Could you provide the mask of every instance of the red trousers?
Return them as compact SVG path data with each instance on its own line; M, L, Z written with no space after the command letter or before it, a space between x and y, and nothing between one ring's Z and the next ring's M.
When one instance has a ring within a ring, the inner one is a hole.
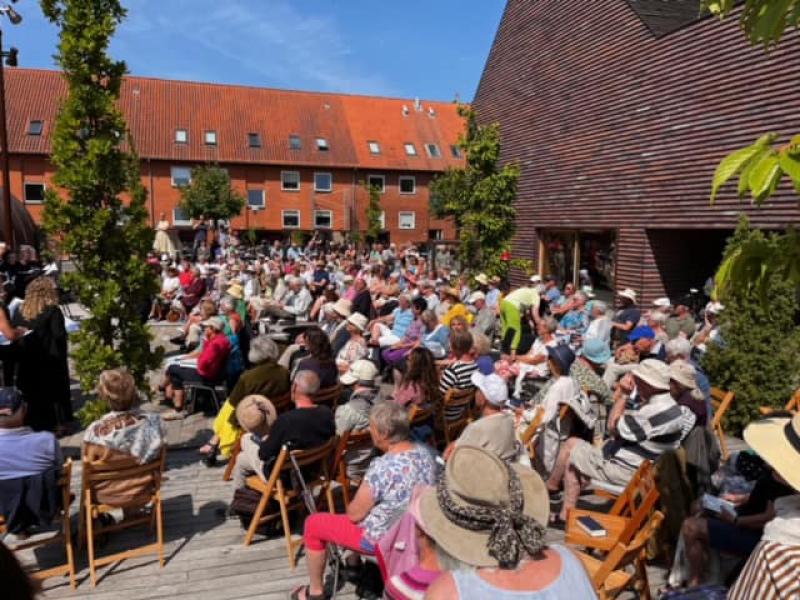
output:
M304 541L308 550L318 552L325 551L325 543L332 543L360 553L369 554L374 554L374 545L364 537L364 532L358 525L354 523L345 514L333 514L325 512L321 512L309 516L305 521L304 532Z

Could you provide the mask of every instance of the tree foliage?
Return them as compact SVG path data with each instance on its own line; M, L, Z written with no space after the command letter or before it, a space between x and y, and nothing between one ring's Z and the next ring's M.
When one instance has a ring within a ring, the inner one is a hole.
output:
M711 199L712 205L721 187L738 174L738 196L743 199L748 193L758 207L769 199L782 181L788 180L800 195L800 135L796 135L786 145L776 145L778 134L770 133L762 136L752 145L732 152L721 161L716 170L712 183ZM725 258L716 276L717 294L724 299L738 289L757 290L763 300L773 279L788 278L796 287L800 287L800 238L791 230L787 235L768 244L762 239L753 238L741 244ZM778 44L787 29L796 28L800 22L800 0L704 0L704 8L724 19L741 7L739 15L740 26L750 42L769 49Z
M151 336L139 313L159 287L145 259L154 239L145 206L146 192L140 181L139 163L124 119L118 107L120 88L126 65L108 56L108 43L126 12L116 0L42 0L44 15L61 29L56 61L63 71L69 92L55 124L52 160L57 168L54 181L59 190L48 190L44 215L44 228L58 244L60 253L70 255L77 271L65 275L64 283L89 310L90 315L74 335L75 347L73 357L83 390L93 389L100 371L109 368L126 365L144 387L146 370L159 366L161 355L150 350Z
M226 220L241 213L245 205L245 197L232 188L230 177L227 170L217 165L203 165L192 169L190 185L181 187L181 201L180 206L193 218L205 217L214 220Z
M767 279L764 299L760 299L745 288L731 290L725 301L725 310L719 315L722 344L711 344L703 361L703 365L714 384L724 389L732 389L736 394L736 399L729 411L729 422L738 430L759 416L759 407L763 405L782 407L800 383L800 331L795 323L798 305L796 292L792 282L773 273ZM747 219L742 217L736 231L726 244L725 259L747 247L758 245L772 252L778 252L784 236L750 229Z
M501 259L504 252L510 250L512 238L515 232L516 210L512 204L516 196L519 169L516 165L498 166L500 155L500 132L498 124L479 125L474 110L461 104L458 110L466 122L466 130L459 141L459 147L466 153L466 166L462 168L449 168L431 183L431 210L437 218L452 217L458 230L460 263L468 270L503 276L507 274L508 262Z
M382 208L380 201L380 189L376 186L370 186L365 182L364 186L368 194L369 200L367 208L367 225L366 236L368 241L375 242L378 238L383 230L383 225L381 221Z

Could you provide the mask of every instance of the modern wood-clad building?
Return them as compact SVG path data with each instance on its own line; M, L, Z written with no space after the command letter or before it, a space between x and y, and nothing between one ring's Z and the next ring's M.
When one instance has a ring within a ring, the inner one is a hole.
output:
M716 267L726 238L744 211L758 227L781 229L800 221L797 197L787 184L766 206L759 209L737 199L735 185L726 188L713 207L709 203L710 182L717 164L726 153L749 144L768 130L789 136L800 131L800 39L792 32L772 53L750 46L734 18L723 21L700 14L698 0L593 0L589 2L565 2L557 0L508 0L474 103L481 121L501 123L503 162L516 162L522 167L518 198L519 224L513 254L535 259L542 273L553 273L566 280L579 280L584 269L597 289L634 288L647 300L661 295L682 296L692 286L700 286Z

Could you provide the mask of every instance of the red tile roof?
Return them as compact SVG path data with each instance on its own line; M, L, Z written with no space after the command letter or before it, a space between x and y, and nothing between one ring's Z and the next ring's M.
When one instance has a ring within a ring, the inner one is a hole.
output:
M143 158L198 162L283 164L433 171L460 164L461 160L452 157L450 146L456 142L464 126L453 103L421 101L421 110L416 110L415 100L294 91L135 77L131 76L124 81L121 94L121 105L133 135L138 153ZM58 71L15 68L6 70L9 134L9 144L13 153L49 154L53 127L60 100L66 92L66 85ZM44 120L42 136L27 135L30 120ZM217 147L210 147L204 144L204 133L212 130L217 132ZM188 144L175 143L175 129L188 129ZM248 133L260 133L262 148L249 148ZM293 134L301 136L302 150L290 150L288 137ZM426 152L425 144L439 145L442 158L430 158ZM327 152L317 150L316 137L326 138L329 148ZM379 155L370 154L368 141L377 141L382 149ZM404 149L406 141L415 144L417 156L407 156Z

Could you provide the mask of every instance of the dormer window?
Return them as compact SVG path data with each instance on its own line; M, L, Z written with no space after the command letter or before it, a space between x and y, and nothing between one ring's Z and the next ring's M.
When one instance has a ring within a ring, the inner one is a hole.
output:
M188 131L185 129L175 129L175 143L182 144L186 144L188 141Z
M460 146L456 145L451 145L450 147L453 158L462 158L463 154L461 149Z
M42 135L44 125L44 121L40 120L30 120L27 134L33 136L38 136Z
M440 158L441 154L440 150L437 144L428 143L430 144L425 144L426 150L428 154L431 158Z
M217 134L215 130L210 130L205 132L205 136L204 137L206 145L211 146L217 146Z
M412 143L405 143L404 146L405 151L406 155L411 156L417 156L417 151L415 145Z
M302 143L300 137L297 135L293 134L289 136L289 145L290 149L295 150L300 150L302 147Z
M369 141L368 144L369 149L370 153L374 155L378 155L381 153L381 149L380 144L376 141Z
M250 148L261 148L262 144L261 137L259 133L248 133L248 144Z
M326 138L318 137L316 140L317 149L324 152L329 150L329 147L328 142Z

